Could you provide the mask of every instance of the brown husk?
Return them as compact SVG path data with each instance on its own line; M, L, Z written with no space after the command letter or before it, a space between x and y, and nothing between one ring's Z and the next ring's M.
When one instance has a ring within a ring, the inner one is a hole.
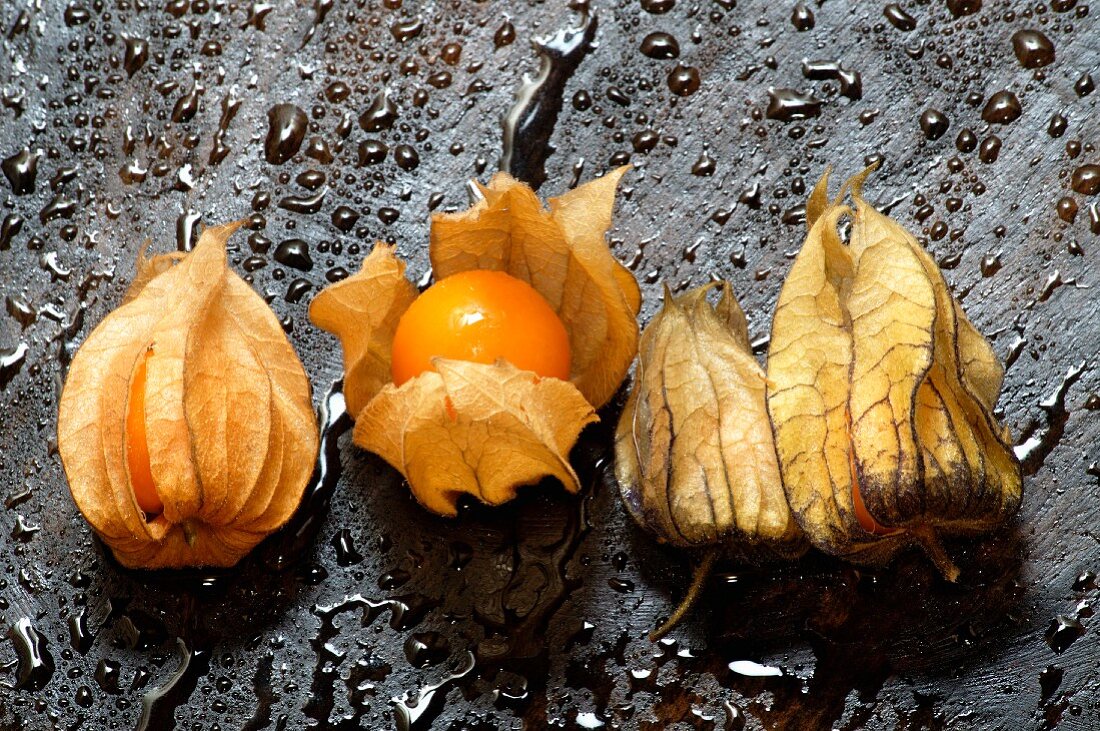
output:
M827 203L827 173L818 184L807 207L809 234L782 288L773 322L768 365L768 403L786 495L797 519L814 546L861 563L882 564L907 544L921 544L949 580L959 573L940 545L941 536L981 533L1002 524L1020 506L1021 477L1008 434L992 415L1004 372L996 356L953 299L936 264L907 231L864 201L860 189L871 168L847 182L835 203ZM857 519L853 488L881 530L868 532ZM843 216L853 219L850 243L842 243L836 228ZM840 202L850 188L855 211Z
M676 297L666 290L664 305L643 332L635 384L619 422L616 439L616 471L624 501L634 518L662 541L686 548L720 545L735 553L797 555L805 550L805 541L789 510L783 490L766 408L764 372L751 353L745 318L727 282L696 288ZM707 298L712 289L721 292L715 306Z

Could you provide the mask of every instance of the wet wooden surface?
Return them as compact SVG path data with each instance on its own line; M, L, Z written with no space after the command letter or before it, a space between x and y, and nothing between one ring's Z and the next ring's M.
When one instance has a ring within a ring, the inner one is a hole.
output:
M655 0L593 3L595 43L543 90L548 110L560 88L561 114L535 113L518 150L528 176L545 167L547 195L629 160L633 164L611 232L613 250L643 281L648 318L664 281L677 288L719 276L730 278L761 344L783 276L801 240L800 204L827 164L848 175L874 156L884 161L867 193L925 241L972 318L1009 365L999 409L1029 458L1023 507L1014 525L984 540L950 544L964 571L959 585L944 584L920 555L907 555L889 569L867 573L813 553L795 564L760 567L721 563L699 612L658 646L644 639L688 583L689 556L656 547L624 514L607 467L608 426L590 429L573 457L588 486L579 498L545 485L500 510L469 507L451 522L424 513L389 469L330 430L327 470L294 523L230 573L143 574L121 570L89 532L67 492L54 444L57 401L68 357L124 292L142 241L162 252L186 245L199 224L251 217L230 258L284 319L313 380L319 408L341 373L338 349L305 318L308 301L327 281L355 269L375 238L395 241L416 277L425 274L428 208L464 207L466 179L491 175L502 155L502 118L540 61L530 42L580 25L584 9L559 3L156 0L11 0L0 4L0 159L8 160L0 184L0 483L0 611L8 640L0 644L0 729L265 728L1100 729L1100 646L1093 626L1100 552L1100 441L1096 264L1100 216L1087 165L1100 164L1100 9L1081 1L848 3ZM296 104L308 125L299 149L265 151L270 109ZM1022 113L1008 124L982 119L989 100L1002 90L1015 94ZM1025 35L1024 30L1041 30L1055 50ZM316 205L293 200L325 191Z

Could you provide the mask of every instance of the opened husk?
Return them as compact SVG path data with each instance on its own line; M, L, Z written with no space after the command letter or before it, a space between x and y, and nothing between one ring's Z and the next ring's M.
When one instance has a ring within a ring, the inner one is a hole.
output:
M1021 499L1021 476L1007 432L991 415L1004 372L996 356L953 299L935 262L908 232L862 199L862 183L873 167L848 182L856 209L827 199L827 173L817 185L807 207L808 236L781 290L773 323L768 364L768 402L785 490L793 513L811 541L822 550L866 564L882 564L907 544L921 544L949 580L959 573L941 547L941 536L973 534L997 527L1015 512ZM837 234L838 221L846 215L853 221L848 245Z
M405 276L405 263L394 255L394 246L378 242L364 260L358 273L327 287L310 304L309 315L315 325L340 337L345 368L344 391L348 412L354 418L391 379L391 349L393 337L401 317L418 295L417 289Z
M72 360L60 404L57 443L76 505L123 565L142 568L233 565L257 543L286 522L299 503L317 456L318 436L307 376L273 312L239 276L227 269L225 243L239 223L206 229L192 252L139 259L139 271L123 305L109 314L92 332ZM149 468L163 511L147 517L139 507L131 481L128 451L135 448L126 427L132 387L140 363L144 368L144 419Z
M432 219L430 256L434 274L440 279L459 272L475 269L497 269L529 283L553 308L569 332L572 357L571 380L594 407L600 408L611 399L628 371L638 347L637 317L641 301L640 290L632 274L613 256L606 243L618 182L630 167L622 167L549 201L548 211L530 188L504 173L495 174L488 186L479 186L483 198L465 212L435 214Z
M529 187L502 173L480 189L484 198L465 212L433 215L429 253L436 279L472 269L501 270L530 284L553 308L569 333L572 361L569 381L541 377L503 362L490 365L439 359L435 368L396 387L391 382L392 341L399 321L418 294L390 246L378 243L358 273L318 294L309 312L314 324L339 336L343 348L349 411L356 419L354 442L382 456L405 476L415 497L427 508L442 515L454 515L458 496L465 492L490 505L511 499L519 486L555 477L571 492L580 488L567 456L583 426L597 420L594 410L609 400L624 378L637 348L640 291L632 274L615 259L606 245L617 184L628 168L621 168L543 205Z

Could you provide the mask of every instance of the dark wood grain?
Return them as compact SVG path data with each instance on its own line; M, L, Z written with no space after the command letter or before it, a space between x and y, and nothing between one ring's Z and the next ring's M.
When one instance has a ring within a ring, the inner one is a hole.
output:
M469 506L450 522L424 513L389 469L342 438L330 446L340 464L289 530L265 543L233 573L145 574L121 570L93 537L68 495L54 444L58 395L69 356L125 291L140 244L174 250L195 221L214 223L252 216L230 258L280 314L313 379L318 406L341 371L336 342L308 324L307 302L328 280L355 269L375 237L394 241L417 278L426 272L428 206L464 207L466 179L490 175L502 153L501 123L523 78L539 67L530 41L578 24L580 12L560 3L363 1L11 0L0 4L0 159L37 154L37 173L0 177L0 286L7 310L0 313L0 555L0 612L10 640L0 644L0 728L437 728L1100 729L1100 653L1093 615L1100 564L1100 373L1096 283L1100 198L1073 171L1100 162L1100 96L1088 82L1100 78L1100 9L1083 2L907 2L902 14L881 2L776 3L693 0L594 2L596 44L564 82L562 111L550 129L544 195L628 160L634 164L615 216L612 246L645 285L644 319L657 307L662 280L677 289L718 275L732 280L762 354L777 289L801 240L800 204L827 164L847 175L875 156L884 162L867 193L925 241L975 323L1009 365L999 410L1021 444L1032 438L1023 506L1015 523L994 537L949 545L964 570L959 585L945 584L918 554L871 573L813 554L795 564L755 567L722 562L697 613L658 646L644 639L688 583L691 557L658 547L626 517L606 468L614 404L573 455L588 488L575 498L548 484L495 511ZM275 104L296 104L310 126L300 150L281 165L264 160L269 111ZM1053 64L1029 70L1014 52L1013 33L1040 29L1056 48ZM297 176L310 169L324 174L327 191L315 214L279 207L285 197L310 195ZM1023 113L1008 125L982 121L987 100L1002 89L1017 95ZM305 241L314 266L303 272L273 259L279 243ZM650 58L639 49L654 31L675 37L679 58ZM798 91L811 118L790 120L770 89ZM684 97L669 90L678 64L698 70L700 87ZM386 89L397 116L370 119L359 121ZM360 214L347 232L333 218L340 206Z

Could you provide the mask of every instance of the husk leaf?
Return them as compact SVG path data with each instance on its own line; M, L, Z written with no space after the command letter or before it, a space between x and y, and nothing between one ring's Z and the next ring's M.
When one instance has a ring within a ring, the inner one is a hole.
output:
M345 370L344 392L348 411L354 419L362 409L391 379L391 357L393 337L401 317L418 295L417 288L405 278L405 262L395 256L393 246L378 242L363 262L359 272L348 278L327 287L311 301L309 315L315 325L338 336L342 345Z
M435 359L435 370L422 373L399 387L387 384L356 418L353 442L379 455L405 476L415 497L426 508L442 515L456 515L456 500L464 492L487 504L498 505L513 498L518 488L551 476L559 480L570 493L579 491L578 478L569 463L568 454L583 426L598 420L591 405L571 383L521 370L502 360L492 365L455 360Z
M745 318L727 282L697 288L677 297L666 290L664 306L642 333L637 378L618 425L616 440L616 470L624 500L634 518L663 541L686 548L721 544L735 552L754 553L759 549L789 557L803 552L806 543L788 508L783 489L766 408L764 372L751 353ZM715 306L708 301L708 292L716 287L722 292Z

